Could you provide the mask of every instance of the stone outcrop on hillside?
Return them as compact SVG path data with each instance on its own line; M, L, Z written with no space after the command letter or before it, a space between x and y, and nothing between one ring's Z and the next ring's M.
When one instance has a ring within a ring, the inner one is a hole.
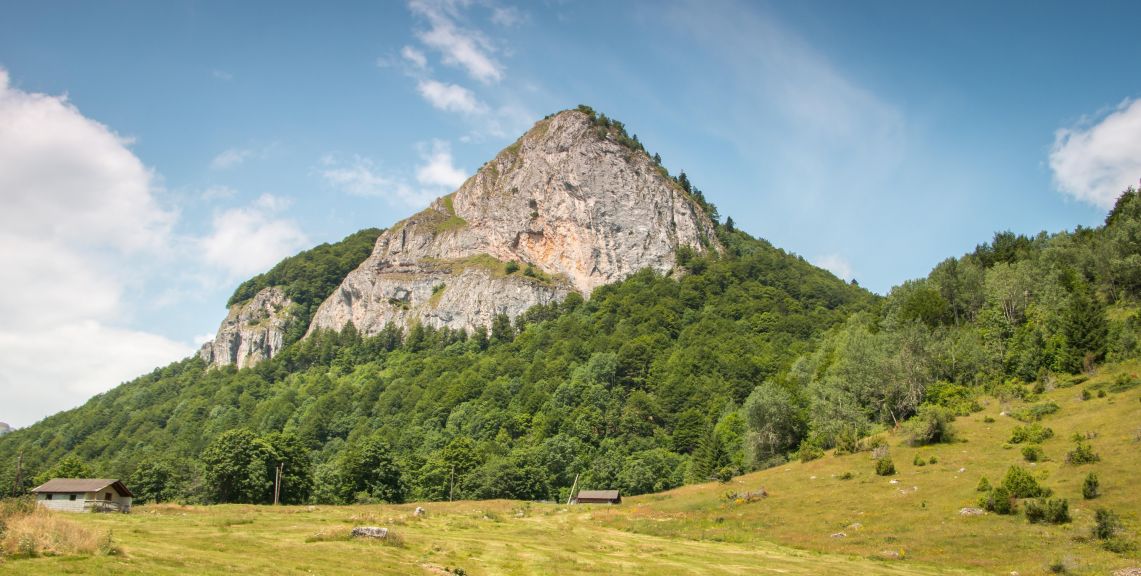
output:
M471 331L490 325L498 313L514 318L532 306L560 300L573 291L588 297L595 288L627 277L646 267L664 274L674 269L677 249L685 245L698 253L719 248L712 223L695 201L644 152L611 127L596 122L593 116L573 109L545 118L480 169L454 193L434 201L427 209L393 226L378 238L372 253L318 308L307 330L340 329L350 322L365 335L375 334L390 322L406 328L413 323ZM247 366L274 355L281 347L288 303L280 290L260 293L253 301L232 308L215 341L203 347L201 354L210 364Z
M561 299L573 290L587 296L598 286L617 281L647 267L665 273L674 268L676 248L687 245L699 253L717 244L713 225L694 201L643 152L621 144L580 111L565 111L538 122L527 134L487 163L452 195L437 200L426 210L392 227L379 238L373 253L318 309L310 328L340 329L349 321L365 334L377 333L389 321L405 325L415 320L433 326L472 330L489 324L496 314L518 315L533 305ZM506 262L518 261L520 270L506 275Z
M227 316L221 325L214 340L203 345L198 354L208 365L218 366L235 365L239 368L251 366L276 354L283 347L285 329L289 319L289 308L292 303L280 287L269 287L260 291L249 301L232 306Z

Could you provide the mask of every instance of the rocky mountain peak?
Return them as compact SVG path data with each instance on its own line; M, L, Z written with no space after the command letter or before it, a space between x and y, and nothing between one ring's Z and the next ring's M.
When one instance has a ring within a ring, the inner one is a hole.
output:
M675 268L677 248L685 246L699 252L719 249L713 224L696 201L617 124L582 107L548 116L479 169L456 192L433 201L429 207L379 235L372 253L318 308L308 330L340 329L350 322L364 334L374 334L391 322L406 327L414 323L468 330L489 326L498 313L514 318L533 305L562 299L572 291L588 297L596 287L623 279L647 266L663 274ZM213 362L225 356L213 345ZM227 350L242 346L230 341Z

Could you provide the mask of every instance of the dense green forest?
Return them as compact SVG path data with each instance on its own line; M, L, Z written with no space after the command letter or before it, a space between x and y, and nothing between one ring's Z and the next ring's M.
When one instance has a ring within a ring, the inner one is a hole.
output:
M320 332L288 345L277 357L248 369L207 369L196 357L162 368L0 440L0 487L11 492L17 454L22 453L25 479L76 470L123 479L145 500L266 502L271 499L274 468L284 462L285 502L348 502L462 498L564 498L577 475L580 486L643 493L734 474L794 457L811 458L826 448L857 449L860 437L884 427L943 421L970 410L979 393L1024 396L1096 365L1138 356L1141 339L1141 200L1133 189L1124 193L1102 227L1029 237L1003 232L969 254L939 263L926 278L906 282L881 299L725 223L717 228L725 252L700 257L685 249L678 254L683 273L663 277L647 270L596 291L588 301L574 294L562 302L534 308L513 322L503 316L476 334L414 326L405 333L393 326L366 338L349 326L340 333Z

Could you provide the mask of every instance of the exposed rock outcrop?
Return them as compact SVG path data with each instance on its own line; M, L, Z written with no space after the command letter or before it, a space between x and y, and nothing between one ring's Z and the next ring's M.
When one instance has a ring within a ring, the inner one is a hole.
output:
M536 304L562 299L572 290L587 296L598 286L617 281L647 267L664 273L674 269L676 249L686 245L699 253L717 246L713 225L697 204L642 151L626 146L582 111L565 111L540 121L525 135L486 164L455 193L437 200L426 210L398 224L380 236L373 253L319 308L309 328L340 329L349 321L365 334L377 333L388 321L404 325L417 321L431 326L468 329L489 325L496 314L517 315ZM521 269L508 274L506 262L517 261Z
M235 365L239 368L250 366L273 356L283 347L285 330L289 320L289 308L292 303L280 287L269 287L260 291L249 301L232 306L226 318L220 326L215 339L203 345L198 354L209 365L218 366Z

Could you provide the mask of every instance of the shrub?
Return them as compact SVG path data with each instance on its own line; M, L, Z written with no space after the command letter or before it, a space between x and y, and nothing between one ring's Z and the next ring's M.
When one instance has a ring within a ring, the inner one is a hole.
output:
M929 464L937 464L939 461L938 457L934 455L932 455L928 461Z
M979 502L980 506L986 510L1000 514L1007 515L1016 513L1016 505L1014 496L1010 492L1010 491L1002 486L998 486L982 495Z
M800 461L804 463L823 457L824 453L823 449L813 444L808 443L804 443L799 450L798 456Z
M955 417L951 411L941 406L926 404L920 407L916 415L906 423L906 427L909 437L909 443L913 446L917 446L954 441L954 429L951 424Z
M1105 398L1107 394L1105 390L1101 389L1102 390L1098 390L1097 397L1100 398Z
M1022 454L1025 461L1030 462L1037 462L1045 460L1045 456L1043 450L1038 445L1027 445L1022 448Z
M926 466L926 461L920 454L916 454L913 460L913 465L920 467Z
M988 415L983 418L983 422L986 423L994 423L995 419L992 417Z
M505 273L509 275L514 273L519 270L519 265L516 261L512 260L505 264Z
M849 480L853 478L854 476L852 472L848 471L847 471L837 477L839 478L837 479L844 480Z
M1080 397L1082 401L1087 401L1091 399L1092 395L1088 389L1083 389L1081 393Z
M1093 529L1093 537L1102 540L1107 540L1113 538L1116 534L1122 530L1122 524L1117 514L1111 510L1104 508L1098 508L1095 512L1095 525Z
M1025 507L1025 513L1028 520L1032 523L1045 523L1058 524L1067 523L1071 521L1067 499L1047 499L1045 500L1027 500Z
M886 456L875 461L875 474L882 476L887 476L894 475L896 471L894 464L891 458Z
M1037 481L1028 471L1023 468L1016 466L1011 466L1002 481L1001 487L1008 491L1010 495L1016 498L1032 498L1049 496L1050 492L1039 485Z
M1011 414L1017 419L1024 422L1034 422L1040 420L1045 416L1055 413L1060 409L1059 405L1051 401L1035 404Z
M1136 543L1121 537L1113 537L1102 542L1102 547L1108 551L1120 554L1124 554L1132 552L1136 549Z
M1100 461L1100 456L1093 451L1091 446L1087 443L1081 442L1077 442L1075 449L1066 454L1066 462L1070 464L1077 465L1092 463Z
M1035 422L1027 426L1016 426L1013 430L1010 442L1016 444L1025 442L1028 443L1040 443L1054 436L1054 431L1048 427L1044 427L1039 423Z
M1083 498L1088 500L1097 498L1100 494L1100 490L1099 479L1095 473L1091 472L1086 477L1083 482L1082 491Z
M1116 376L1112 384L1110 384L1108 390L1115 393L1125 391L1141 385L1141 380L1135 375L1131 375L1122 373Z
M992 487L988 480L984 475L980 480L976 487L976 492L988 492L992 490Z

